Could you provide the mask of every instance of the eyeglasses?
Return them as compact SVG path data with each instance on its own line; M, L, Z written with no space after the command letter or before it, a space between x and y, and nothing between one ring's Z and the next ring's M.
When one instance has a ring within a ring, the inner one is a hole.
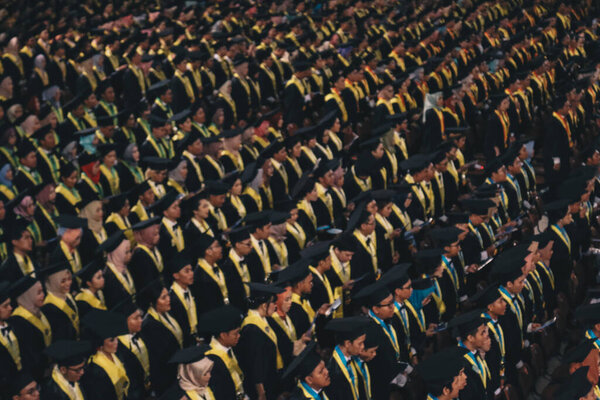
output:
M251 242L249 241L245 242L239 242L239 244L245 246L249 247L251 246Z
M380 304L375 307L384 308L389 307L393 307L394 304L393 300L392 302L384 304Z
M78 368L70 367L66 368L69 370L76 373L83 373L87 369L87 365L83 365L83 366Z

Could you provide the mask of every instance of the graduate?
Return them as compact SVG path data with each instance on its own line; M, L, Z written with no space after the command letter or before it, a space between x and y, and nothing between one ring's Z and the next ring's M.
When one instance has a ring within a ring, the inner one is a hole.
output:
M194 342L197 332L197 322L198 314L196 310L196 301L190 292L189 287L194 283L194 272L192 268L193 262L184 254L178 254L167 262L167 268L171 274L173 282L169 290L171 309L171 314L181 327L184 334L184 343L189 346Z
M150 282L157 278L162 278L164 274L164 267L163 258L157 246L160 239L159 230L159 226L161 218L158 215L147 220L139 222L131 228L134 234L136 245L128 265L128 269L134 281L134 284L137 289L143 288Z
M418 364L417 371L424 381L428 392L427 397L428 400L438 399L441 400L449 400L458 398L459 394L467 385L467 381L463 359L463 355L466 351L460 348L449 348L437 353L423 362Z
M331 382L328 370L324 362L316 352L316 342L311 342L306 347L293 361L283 374L283 378L292 377L297 378L298 382L291 395L290 399L297 400L329 400L324 390Z
M9 282L5 281L0 282L0 329L2 329L2 335L0 338L0 360L5 366L0 374L0 388L7 391L12 379L16 377L17 373L23 369L21 353L18 340L13 328L8 321L12 313L10 290L11 286Z
M51 376L43 385L41 398L66 400L71 399L84 400L88 398L84 394L80 386L79 382L85 372L85 363L92 351L91 341L70 341L62 340L56 342L45 350L46 353L54 364Z
M212 390L208 385L211 380L213 372L214 364L205 354L208 349L208 345L202 345L185 348L177 352L169 361L169 364L177 365L178 380L161 398L193 399L212 400L217 400Z
M105 283L103 268L103 262L98 258L96 258L82 268L76 276L81 280L81 287L80 291L75 297L76 302L80 318L83 318L90 309L94 309L107 310L103 290Z

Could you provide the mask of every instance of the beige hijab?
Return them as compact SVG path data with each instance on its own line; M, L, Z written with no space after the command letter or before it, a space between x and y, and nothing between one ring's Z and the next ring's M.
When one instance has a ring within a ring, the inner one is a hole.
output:
M35 304L35 300L37 296L37 293L41 287L41 283L38 281L31 287L22 294L17 297L17 305L21 306L35 315L38 316L40 315L40 309Z
M199 386L200 378L212 369L214 362L206 357L198 361L190 364L180 364L178 368L178 379L180 388L185 391L195 391L200 395L204 395L207 390L207 386Z
M87 204L80 212L79 216L82 218L86 218L88 222L88 228L92 231L97 233L100 232L103 226L102 219L95 220L95 211L98 207L102 207L102 203L98 200L94 200Z
M46 291L53 294L58 297L62 299L66 299L66 293L63 293L60 286L61 281L72 273L68 270L64 269L48 276L45 283Z

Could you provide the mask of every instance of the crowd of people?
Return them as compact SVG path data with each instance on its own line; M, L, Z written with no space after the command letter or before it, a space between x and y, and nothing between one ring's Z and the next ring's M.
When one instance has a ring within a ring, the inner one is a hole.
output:
M591 0L435 0L413 1L374 0L185 1L3 1L0 12L0 398L15 400L136 400L140 399L239 400L469 400L500 399L599 400L600 274L598 267L600 172L598 97L600 93L599 3Z

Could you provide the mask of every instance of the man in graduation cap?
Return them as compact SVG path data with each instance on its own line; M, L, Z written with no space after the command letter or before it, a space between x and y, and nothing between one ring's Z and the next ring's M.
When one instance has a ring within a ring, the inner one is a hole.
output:
M270 245L267 240L270 234L270 228L272 224L269 217L270 211L263 211L247 215L245 219L246 224L250 229L250 238L252 246L252 250L247 256L247 264L252 282L264 282L268 277L271 272L271 262L268 248Z
M171 148L169 145L170 141L167 141L169 133L168 120L159 117L150 115L151 134L147 136L145 141L140 145L140 158L150 157L167 158L172 158L173 154L170 153Z
M283 361L277 345L277 337L275 333L270 327L266 318L272 315L276 308L275 295L281 293L284 289L276 286L259 283L250 283L249 310L242 323L239 342L234 351L239 361L240 366L244 374L244 391L251 398L262 400L276 399L280 392L280 380Z
M310 94L302 81L311 75L310 67L311 63L300 56L293 62L294 72L291 79L286 83L283 95L284 102L283 106L286 125L291 123L301 127L307 106L310 101Z
M221 243L215 238L208 235L202 234L194 239L195 245L191 256L197 260L197 265L194 269L194 283L190 286L196 302L196 306L199 312L207 311L215 307L230 303L229 294L225 276L218 263L223 256Z
M291 395L290 400L329 400L324 390L330 385L331 381L328 370L324 362L316 352L316 342L311 342L306 347L294 360L284 373L283 378L292 377L297 378L298 382Z
M185 241L182 228L178 225L177 221L181 216L180 199L180 195L176 190L171 190L154 204L152 208L157 215L162 216L159 233L160 239L158 245L158 250L165 259L170 259L177 253L182 252L186 247Z
M82 218L68 215L62 215L55 218L56 223L59 227L58 235L61 239L50 256L51 263L64 263L68 265L72 273L76 273L83 267L78 249L83 232L83 228L87 226L87 220Z
M167 268L173 281L169 291L171 307L170 313L180 326L184 335L184 345L191 345L195 340L197 332L197 322L198 314L196 308L196 302L189 288L193 284L194 280L193 261L184 253L177 253L167 260Z
M207 334L212 337L210 340L210 348L206 353L207 357L214 362L211 379L209 385L216 398L242 399L244 396L244 375L241 369L235 354L233 348L237 346L240 338L240 332L242 321L242 316L239 310L233 306L229 305L225 305L213 309L203 314L199 318L199 325L201 328L201 334Z
M229 232L228 237L231 248L221 264L221 268L225 276L230 302L234 306L245 312L247 308L246 298L250 293L249 287L245 284L250 282L250 273L247 266L246 257L252 250L252 245L250 237L250 229L247 227L240 227Z
M12 380L23 368L21 356L21 352L18 339L8 320L11 316L12 312L10 293L11 289L11 284L7 281L0 281L0 329L1 333L0 342L0 361L3 365L3 369L0 373L0 390L7 391Z
M17 151L17 155L19 159L19 166L14 176L13 183L18 189L20 192L28 188L33 187L42 183L42 178L37 169L37 162L36 149L29 139L22 142Z
M35 274L37 268L30 255L33 250L33 237L28 229L29 221L22 219L18 219L8 227L5 233L5 239L8 245L8 256L0 268L1 276L6 280L13 282L28 274Z
M570 169L570 159L575 143L576 138L571 131L571 126L567 118L571 105L568 99L564 95L560 95L553 99L553 111L551 115L545 122L547 132L543 149L544 163L544 169L547 182L553 190L568 176Z
M11 400L39 400L40 396L40 389L38 384L30 374L24 371L18 373L15 377L15 379L11 381L10 386L6 393L9 395Z
M366 202L355 209L348 223L347 231L352 233L356 250L350 262L351 270L351 278L354 279L366 275L366 282L374 281L378 274L378 266L375 231L375 217L366 210Z
M427 400L450 400L458 398L461 392L467 385L467 378L464 372L465 368L462 356L466 353L466 349L456 348L448 348L434 354L429 358L418 364L417 371L424 381L428 393Z
M73 341L61 340L54 343L45 350L46 353L54 363L51 376L43 385L41 399L78 400L83 400L87 399L78 383L85 372L85 364L88 357L92 352L92 347L90 342L86 341Z
M574 263L572 256L573 247L571 235L565 228L573 222L573 218L570 209L571 200L567 199L560 199L544 205L544 208L548 217L548 226L547 230L550 234L554 242L552 256L550 260L550 267L554 275L556 284L556 288L559 293L568 294L568 290L569 282L573 279L574 275L573 269Z
M164 265L162 255L157 247L160 237L159 231L161 218L156 216L140 222L132 226L132 230L137 244L133 252L128 268L133 278L136 288L142 288L155 279L163 276Z

